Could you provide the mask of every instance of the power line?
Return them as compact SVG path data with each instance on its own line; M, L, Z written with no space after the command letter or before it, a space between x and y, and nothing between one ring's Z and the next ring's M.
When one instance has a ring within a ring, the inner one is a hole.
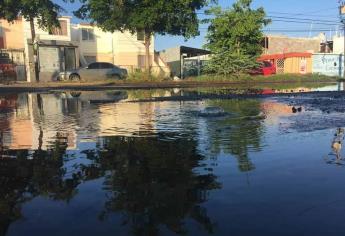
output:
M308 21L312 21L326 23L339 23L338 21L324 20L315 19L307 18L302 18L290 17L274 16L268 16L266 17L273 18L283 19L294 20Z
M277 16L269 15L268 18L269 20L270 18L274 21L284 22L293 23L304 23L309 24L314 23L312 24L327 25L339 25L339 22L335 20L324 20L320 19L304 18L291 17L281 16Z
M301 21L295 20L288 20L278 19L273 20L276 22L294 23L303 24L311 24L311 23L315 25L327 25L332 26L341 25L338 23L332 23L334 24L330 23L314 22Z
M327 18L331 18L337 20L335 19L339 19L339 17L337 17L334 15L322 15L310 14L294 13L282 12L270 11L266 13L271 14L278 14L282 15L297 16L301 16L316 17Z

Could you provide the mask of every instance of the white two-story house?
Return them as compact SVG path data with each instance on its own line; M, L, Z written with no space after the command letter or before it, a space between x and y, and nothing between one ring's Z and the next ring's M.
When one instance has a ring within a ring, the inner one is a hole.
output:
M129 33L131 32L123 32L117 31L113 33L102 31L99 27L89 24L81 23L83 24L72 25L72 41L78 42L80 54L80 62L85 65L92 62L109 62L127 69L130 73L136 70L142 70L145 66L145 57L144 34L141 32L134 34ZM152 70L155 74L169 75L170 71L168 67L154 51L154 38L152 36L150 50Z

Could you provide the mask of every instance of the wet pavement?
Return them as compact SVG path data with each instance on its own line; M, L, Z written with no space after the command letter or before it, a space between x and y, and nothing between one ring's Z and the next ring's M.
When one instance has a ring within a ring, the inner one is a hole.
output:
M248 90L220 89L189 89L94 91L6 94L0 96L0 235L219 235L341 235L345 230L343 215L345 208L345 191L342 187L345 179L344 153L342 149L345 123L345 96L342 91L342 85L332 85L318 88L298 88L256 90L251 92L259 97L244 97L228 96L248 94Z

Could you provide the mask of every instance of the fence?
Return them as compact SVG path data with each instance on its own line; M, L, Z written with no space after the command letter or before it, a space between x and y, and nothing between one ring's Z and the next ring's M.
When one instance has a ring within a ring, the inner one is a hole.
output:
M156 75L157 76L167 77L170 76L170 71L169 67L165 66L151 66L151 70L152 74ZM129 75L137 72L143 72L145 71L145 67L136 66L132 65L118 65L118 66L127 70Z
M16 66L15 68L16 72L16 79L19 81L26 81L26 74L25 55L24 50L18 49L1 49L0 52L2 53L6 53L10 56L9 57Z

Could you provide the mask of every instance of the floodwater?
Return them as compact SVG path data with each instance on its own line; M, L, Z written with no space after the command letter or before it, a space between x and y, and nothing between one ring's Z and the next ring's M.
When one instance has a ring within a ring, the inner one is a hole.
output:
M199 235L342 235L345 231L344 217L345 205L345 170L342 147L345 123L342 96L332 97L321 95L295 95L224 99L212 98L193 100L168 98L194 94L213 93L209 91L172 89L168 90L146 90L31 93L0 95L0 235ZM337 90L338 85L314 89L303 88L303 92ZM336 109L325 109L326 104L337 104L341 107ZM218 113L205 114L208 108L218 109ZM216 94L224 94L229 90L217 89Z

